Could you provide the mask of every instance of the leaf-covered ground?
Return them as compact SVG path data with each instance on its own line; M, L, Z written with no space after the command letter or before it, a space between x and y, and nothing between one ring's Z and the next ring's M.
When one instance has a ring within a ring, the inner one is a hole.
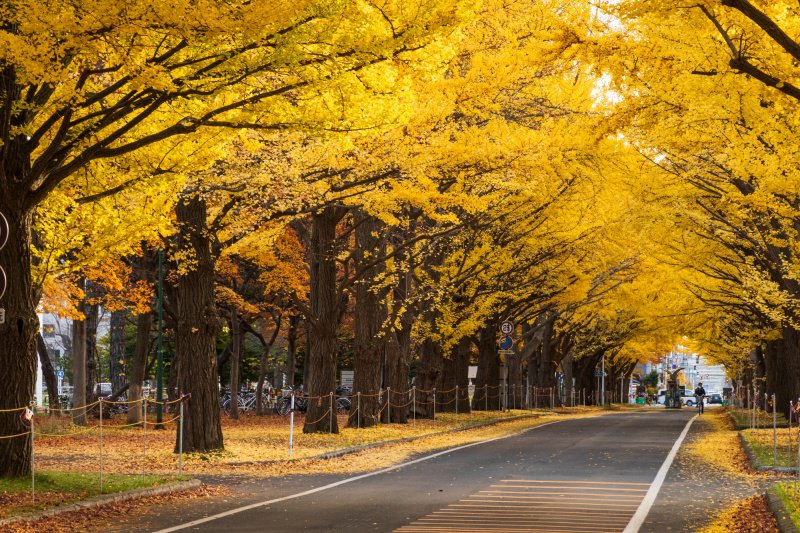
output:
M303 472L362 471L390 464L418 452L479 440L492 436L516 432L522 429L567 416L588 416L597 413L598 409L584 408L557 413L541 411L536 418L504 422L497 426L438 436L381 449L380 453L366 451L334 461L314 460L286 462L289 457L289 418L273 416L257 417L248 413L239 420L224 419L225 451L184 455L183 474L221 474L274 475ZM387 424L365 429L345 428L346 416L339 417L341 434L302 434L303 416L298 416L295 421L293 459L309 458L328 452L385 441L429 435L456 428L487 421L532 414L528 411L511 411L506 413L440 414L436 420L418 420L403 424ZM161 431L137 427L114 428L125 423L123 419L104 422L102 451L104 471L131 474L144 473L175 474L178 470L178 456L173 451L175 440L174 422ZM100 441L98 428L85 429L73 426L67 421L50 421L36 441L36 467L42 469L98 471L100 462Z

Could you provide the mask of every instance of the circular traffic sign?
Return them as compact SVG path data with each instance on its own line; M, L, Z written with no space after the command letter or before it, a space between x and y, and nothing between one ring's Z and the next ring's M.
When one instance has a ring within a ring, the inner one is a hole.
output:
M500 330L503 334L508 335L513 332L514 329L514 325L512 321L507 320L502 322L500 326Z
M59 370L57 374L57 375L59 379L63 379L65 374L63 370Z
M0 268L0 299L2 298L6 289L7 283L6 275L4 270L3 269L1 265Z
M9 227L8 222L5 216L0 212L0 249L2 249L7 242L9 235Z
M513 340L509 337L507 336L502 338L499 344L500 349L505 350L510 350L513 346Z

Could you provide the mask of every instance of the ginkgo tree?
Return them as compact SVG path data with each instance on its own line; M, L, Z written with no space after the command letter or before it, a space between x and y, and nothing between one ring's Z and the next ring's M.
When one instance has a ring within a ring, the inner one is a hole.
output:
M8 265L9 289L3 301L9 318L0 327L0 351L7 376L0 402L2 409L27 405L31 399L35 361L34 335L37 329L31 275L31 225L35 211L49 197L82 176L91 179L90 169L104 160L128 156L158 145L164 147L214 127L282 129L305 123L314 127L352 127L340 122L342 107L375 84L385 91L398 78L393 59L407 53L409 62L418 59L425 44L450 31L472 8L465 3L442 1L406 9L402 1L380 7L368 2L281 2L175 3L87 1L46 3L17 0L0 5L2 21L0 67L0 143L0 209L11 225L9 243L0 253L0 264ZM29 472L29 447L25 438L3 440L0 475L20 475ZM0 420L0 434L19 434L22 429L18 417L4 414ZM126 184L108 184L109 195ZM212 439L204 448L222 444ZM201 351L198 361L211 356ZM156 165L145 174L160 172Z

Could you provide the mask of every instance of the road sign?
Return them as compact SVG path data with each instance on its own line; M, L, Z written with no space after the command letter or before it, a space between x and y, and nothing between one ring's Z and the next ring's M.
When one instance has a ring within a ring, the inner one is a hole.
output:
M500 340L499 345L500 349L503 350L510 350L513 346L513 340L510 336L505 336Z
M601 377L603 376L603 372L602 369L598 368L596 370L595 368L594 376L597 377Z
M64 371L63 370L59 370L57 374L57 376L59 379L63 379L65 375Z
M501 333L505 335L510 335L514 330L514 324L512 321L506 320L501 323L500 328Z

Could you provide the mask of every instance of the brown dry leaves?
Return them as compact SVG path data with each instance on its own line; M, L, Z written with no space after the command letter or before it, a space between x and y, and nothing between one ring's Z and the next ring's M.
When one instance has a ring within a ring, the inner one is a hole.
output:
M779 531L776 520L768 506L766 499L763 495L748 498L739 502L730 508L724 511L710 524L699 532L701 533L778 533Z
M202 486L196 489L152 497L140 498L123 502L104 505L93 509L86 509L60 514L56 516L28 523L24 522L19 522L0 529L12 533L35 533L45 531L55 533L68 533L96 528L103 521L110 521L142 511L148 507L178 500L185 501L190 499L216 497L226 494L227 489L220 486Z

